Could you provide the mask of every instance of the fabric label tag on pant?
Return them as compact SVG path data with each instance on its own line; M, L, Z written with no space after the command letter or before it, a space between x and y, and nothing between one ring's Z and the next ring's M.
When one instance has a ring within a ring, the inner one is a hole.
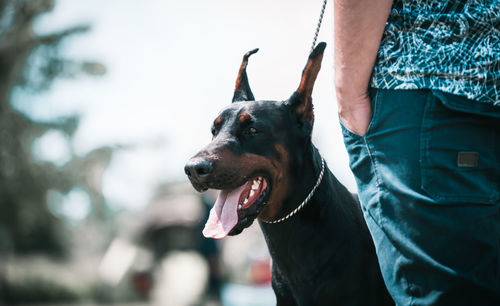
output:
M479 154L478 152L472 152L460 151L462 152L458 152L457 162L457 166L463 168L471 168L476 167L478 166Z

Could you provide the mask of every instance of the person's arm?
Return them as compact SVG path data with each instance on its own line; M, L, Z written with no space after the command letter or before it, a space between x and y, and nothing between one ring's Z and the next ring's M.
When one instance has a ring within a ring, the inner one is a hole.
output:
M361 135L365 135L371 116L371 107L368 92L368 86L383 32L392 4L392 0L334 0L334 47L335 85L339 114L343 123L348 129Z

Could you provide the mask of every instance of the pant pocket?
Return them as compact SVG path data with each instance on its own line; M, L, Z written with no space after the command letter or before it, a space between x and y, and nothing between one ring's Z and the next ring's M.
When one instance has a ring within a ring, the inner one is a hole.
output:
M499 120L495 118L453 110L448 107L439 99L435 97L427 102L422 124L421 141L421 154L422 174L421 181L422 189L439 204L496 204L500 198L500 153L495 143L499 132Z
M373 172L373 161L370 155L370 149L366 139L377 128L377 124L380 116L380 110L381 106L379 102L383 99L384 90L370 88L369 92L371 101L372 113L369 125L366 133L362 136L348 129L339 117L339 121L341 126L344 141L350 160L349 166L355 176L359 189L363 185L371 181L375 178ZM378 186L378 179L376 179L377 184Z

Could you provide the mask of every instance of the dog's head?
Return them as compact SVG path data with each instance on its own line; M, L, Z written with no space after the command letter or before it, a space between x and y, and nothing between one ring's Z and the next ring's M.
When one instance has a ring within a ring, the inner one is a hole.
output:
M312 129L314 118L311 94L320 66L326 44L321 42L312 52L303 71L299 87L287 101L255 101L247 79L246 68L249 56L255 53L258 49L253 50L244 55L238 76L232 104L222 110L213 122L212 130L213 138L211 143L189 160L185 167L185 171L195 189L201 191L211 188L221 190L203 231L205 237L218 238L238 234L245 228L252 224L255 218L267 221L274 219L279 213L284 202L294 188L295 182L291 178L296 165L300 164L305 151L310 145Z

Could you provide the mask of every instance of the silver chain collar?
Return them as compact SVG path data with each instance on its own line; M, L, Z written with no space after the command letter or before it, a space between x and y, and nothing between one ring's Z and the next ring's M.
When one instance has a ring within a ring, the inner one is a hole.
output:
M267 221L261 220L266 223L271 224L279 223L293 216L305 206L310 200L314 194L321 182L324 174L325 163L323 157L322 160L322 166L320 174L316 183L309 194L303 202L296 208L291 212L285 216L277 220L271 221Z

